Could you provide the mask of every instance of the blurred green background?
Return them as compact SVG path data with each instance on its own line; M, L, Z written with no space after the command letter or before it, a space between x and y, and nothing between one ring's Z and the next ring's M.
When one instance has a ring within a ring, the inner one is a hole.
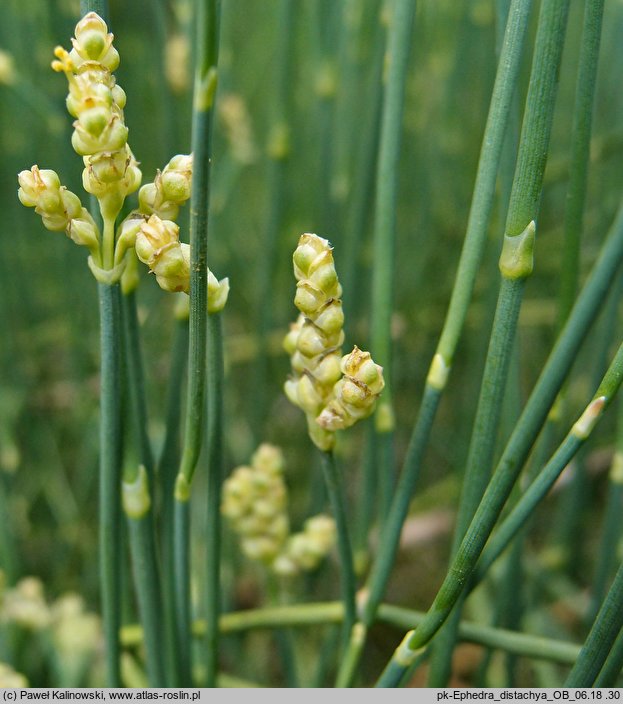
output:
M302 231L314 232L332 241L347 313L345 346L368 346L372 224L384 36L383 7L379 0L227 0L222 3L218 116L214 133L209 251L211 270L230 279L231 292L225 315L227 469L245 462L261 440L281 444L286 454L294 525L324 503L321 477L301 413L287 402L281 388L290 368L280 342L295 316L291 255ZM97 609L96 506L98 443L98 321L96 289L83 252L61 234L45 231L36 216L17 201L17 172L34 164L57 171L65 185L81 196L81 160L70 148L71 120L64 107L66 81L50 69L53 47L68 44L80 11L77 0L3 0L0 27L0 198L3 216L0 237L0 379L1 563L8 585L29 574L40 577L50 600L71 589L82 594L91 609ZM417 5L404 113L397 213L393 374L397 417L396 454L399 468L432 354L442 325L463 238L496 62L496 3L491 0L420 0ZM437 533L401 556L389 596L416 609L427 607L446 565L451 514L457 499L497 290L497 264L505 209L504 175L512 174L515 135L511 134L486 254L448 390L439 411L413 516L447 516ZM190 0L110 1L110 21L122 62L116 78L127 94L126 125L146 183L175 154L189 151L192 78L192 4ZM528 284L521 317L515 385L506 414L512 420L538 374L554 341L570 136L583 3L573 0L538 231L535 272ZM593 261L621 198L623 143L623 94L621 90L623 2L606 1L581 265L583 276ZM174 305L143 270L139 297L152 438L157 451L162 435ZM606 471L612 451L615 419L608 417L592 442L586 461L590 471L575 557L557 593L538 597L547 602L568 593L581 597L590 580L606 489ZM585 404L620 334L616 298L583 347L569 386L562 433ZM342 438L338 453L344 468L354 524L367 423ZM257 604L256 573L237 556L226 558L227 607ZM554 496L547 511L539 511L531 545L541 555L560 518ZM514 124L519 124L531 62L526 53ZM312 598L336 598L337 588L333 578L317 582ZM572 638L582 624L574 617L549 624ZM398 634L380 631L376 640L380 658ZM195 506L200 546L201 498ZM197 496L201 497L202 473L198 472Z

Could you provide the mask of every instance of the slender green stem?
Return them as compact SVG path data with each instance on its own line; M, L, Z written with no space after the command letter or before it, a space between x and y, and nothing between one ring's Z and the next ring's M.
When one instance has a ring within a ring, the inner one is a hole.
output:
M603 378L595 394L579 419L574 425L548 463L525 491L510 513L492 536L481 556L473 579L474 583L479 581L487 570L507 546L515 535L533 513L536 506L546 495L562 472L579 449L586 441L598 421L616 394L623 379L623 344L619 349Z
M283 675L285 682L285 686L289 688L297 688L300 686L299 681L296 650L293 631L289 628L275 628L273 634L275 643L283 670ZM287 605L289 601L289 596L287 588L274 574L268 573L268 589L270 605L276 607ZM220 623L216 625L220 628Z
M620 518L620 508L623 503L623 395L620 395L617 407L617 424L615 450L610 467L608 483L608 494L601 533L599 552L596 563L591 592L591 601L588 611L589 623L594 620L607 589L607 584L614 570L616 558L616 547L619 543L623 530Z
M490 478L493 457L502 411L502 404L524 287L525 279L516 280L503 278L493 325L467 461L453 540L452 552L454 556L477 508ZM455 608L453 615L437 639L433 649L428 685L432 687L445 687L450 674L452 653L461 612L460 608Z
M465 318L478 266L481 260L495 193L495 183L511 101L516 86L531 0L514 0L511 7L487 120L465 240L450 304L437 350L425 388L418 416L409 441L401 474L390 512L382 530L380 545L367 582L368 597L364 609L363 621L368 627L373 622L377 608L382 599L397 552L402 528L419 475L422 461L438 405L445 386L449 368Z
M158 464L158 475L160 487L160 540L162 555L162 578L164 615L167 650L167 671L172 686L178 686L177 674L180 670L179 656L180 652L177 642L175 591L174 546L174 515L175 511L174 490L176 474L180 455L180 424L183 386L182 382L188 359L188 321L185 317L176 321L168 384L166 408L166 432Z
M560 328L568 316L577 293L580 262L580 245L583 226L583 216L586 197L593 108L602 24L604 0L586 0L585 5L583 31L578 70L571 142L569 173L564 219L564 242L560 284L560 306L558 314Z
M192 685L191 641L191 631L192 613L190 591L190 553L189 549L190 533L190 509L189 500L175 500L174 507L173 543L173 551L175 628L177 655L176 661L178 686L185 687Z
M258 346L255 391L252 398L253 420L253 433L262 438L267 407L266 395L268 384L268 339L274 308L266 303L273 294L276 261L278 261L277 247L285 206L285 185L286 167L289 149L289 97L292 69L292 51L294 36L292 21L294 6L293 0L280 0L277 19L279 44L275 52L277 63L274 79L275 93L270 103L273 111L270 140L275 143L269 145L266 181L267 187L268 210L261 249L262 265L258 268L257 324Z
M176 603L178 642L177 646L184 655L182 686L190 686L190 634L191 630L189 541L190 537L190 486L200 453L203 436L206 376L207 324L207 254L211 140L214 111L214 101L217 85L218 30L219 0L197 0L196 7L197 42L192 131L193 175L190 209L190 237L191 255L188 378L186 417L182 455L175 488L175 527Z
M127 362L126 366L132 411L132 421L137 433L140 459L141 463L146 469L149 481L153 483L154 475L154 464L153 453L148 433L148 418L143 365L141 349L138 317L135 291L122 294L122 305L126 354Z
M120 289L117 284L111 286L100 283L98 289L100 320L101 375L100 396L100 462L99 485L99 547L100 581L103 625L105 642L106 683L107 687L121 687L119 631L121 620L121 574L122 554L120 525L121 521L120 489L121 481L121 331ZM108 22L108 0L80 0L81 17L93 10ZM90 209L96 221L99 217L97 202L92 197Z
M545 0L542 4L516 168L506 222L504 241L500 261L502 278L497 311L501 313L510 300L509 310L519 310L523 288L523 281L532 273L535 220L537 216L553 118L559 68L564 42L569 0ZM492 526L488 527L480 509L488 504L485 496L471 525L452 562L447 575L423 623L406 636L377 683L379 687L396 687L412 661L438 630L448 617L460 596L477 557ZM483 379L481 398L490 379L496 379L495 389L488 399L490 404L503 392L511 347L505 346L497 330L506 323L496 314ZM496 430L495 416L490 416L492 425L483 429L493 437ZM516 321L512 322L506 333L513 337ZM500 367L505 370L503 379L495 371ZM474 547L480 543L479 550L474 554ZM495 476L489 487L495 488ZM481 469L488 474L488 467Z
M619 676L623 667L623 630L622 628L608 655L605 663L594 682L594 687L615 687Z
M606 661L612 647L619 633L623 627L623 563L617 573L586 640L575 663L564 684L565 687L592 687Z
M220 613L220 568L221 514L220 510L223 456L223 432L222 428L223 408L223 379L224 375L222 322L220 313L208 315L208 416L207 439L208 464L207 503L207 529L206 552L207 571L206 594L206 624L207 656L206 687L215 687L218 662L218 621Z
M216 34L216 3L212 0L198 0L196 21L198 30L197 43L198 60L195 81L192 133L193 175L190 211L190 234L191 256L189 335L189 378L183 451L179 473L189 486L196 467L202 443L205 395L207 328L207 262L210 149L214 99L217 83L215 46Z
M99 535L100 581L104 633L105 641L106 685L110 687L121 687L119 632L121 621L121 575L119 567L122 562L120 525L121 521L120 498L121 474L121 375L121 344L120 291L118 285L98 284L100 317L101 353L100 424Z
M510 8L482 143L465 237L451 298L433 363L428 383L433 383L438 388L444 388L464 324L471 298L478 269L483 256L487 232L496 192L495 185L513 98L517 85L532 0L513 0ZM437 367L440 373L434 373Z
M90 12L96 12L104 21L109 22L108 0L80 0L80 14L83 16Z
M148 678L151 687L166 686L163 652L165 647L161 622L162 605L161 588L161 578L158 563L152 505L154 478L153 455L147 429L147 416L143 368L135 293L131 291L121 295L124 326L125 376L131 403L126 404L124 426L132 431L137 446L140 464L133 460L135 450L129 452L124 465L122 489L123 506L128 519L130 552L139 609L145 633L145 644Z
M321 452L323 474L337 529L337 543L340 560L341 578L341 590L345 616L344 623L344 635L346 639L356 619L356 581L348 523L343 486L343 482L338 470L333 452Z
M391 389L391 321L394 271L395 233L396 224L395 207L397 195L402 119L406 79L416 0L394 0L390 5L391 13L386 56L387 63L377 167L373 249L371 328L371 347L375 360L384 367L385 386L383 398L377 410L377 420L389 415L388 421L383 421L383 432L393 432Z
M128 516L130 546L132 558L132 565L141 619L143 624L148 680L150 687L167 687L165 666L162 621L162 603L160 587L160 576L157 563L154 528L146 476L139 475L133 484L124 484L124 491L129 485L131 493L140 482L144 481L146 487L138 489L145 492L147 511L142 515Z
M222 614L220 618L220 630L223 636L255 629L270 629L284 627L304 627L323 624L340 624L344 617L344 604L340 601L289 605L239 611ZM500 629L466 621L460 623L459 632L461 640L529 657L570 665L574 663L580 651L580 645L568 642ZM378 611L378 617L380 622L400 628L416 627L425 617L425 613L394 605L380 604ZM133 625L125 627L122 632L122 642L125 647L135 647L142 642L142 628ZM196 620L193 631L196 636L201 637L205 630L205 622Z
M590 505L590 479L586 462L587 448L583 448L577 453L573 470L570 474L571 480L561 491L558 500L557 511L558 515L553 519L554 533L551 540L551 550L553 550L560 568L580 578L582 572L579 565L584 542L584 519ZM615 337L620 299L620 294L623 289L620 281L614 288L605 304L595 331L587 341L587 347L590 343L589 364L592 382L596 385L601 381L604 371L608 366L610 350ZM596 612L587 622L591 624ZM607 581L611 578L608 574Z

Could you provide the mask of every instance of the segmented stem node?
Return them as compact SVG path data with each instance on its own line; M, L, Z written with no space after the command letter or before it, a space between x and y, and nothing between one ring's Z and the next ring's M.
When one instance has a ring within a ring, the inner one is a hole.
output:
M136 476L132 482L122 481L122 504L125 514L129 517L135 519L141 519L148 513L151 507L151 500L149 490L149 484L146 469L143 465L140 465Z
M591 401L580 417L573 426L571 433L579 439L586 439L590 434L603 413L607 400L605 396L601 396Z
M442 354L436 353L433 357L426 381L427 384L437 390L441 391L445 388L451 367L449 363L447 363Z
M528 225L521 234L513 236L505 235L501 254L499 262L499 268L503 277L510 280L518 280L526 278L531 275L533 268L533 257L536 228L534 219Z

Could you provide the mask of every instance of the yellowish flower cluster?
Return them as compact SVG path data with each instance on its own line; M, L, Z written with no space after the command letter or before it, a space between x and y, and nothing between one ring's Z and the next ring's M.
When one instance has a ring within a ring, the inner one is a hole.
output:
M111 284L119 280L123 270L123 257L128 247L116 252L114 224L126 197L138 188L142 177L136 161L127 143L128 133L123 114L126 98L124 91L117 85L113 73L119 63L119 56L112 44L113 35L108 33L106 23L95 13L89 13L76 25L71 52L59 47L55 49L56 60L52 62L52 69L65 73L70 87L66 102L69 113L75 118L72 144L76 152L83 157L84 167L82 178L84 189L97 198L104 223L103 235L90 214L82 205L79 198L61 185L58 175L53 171L33 166L30 170L20 172L18 197L25 206L32 207L42 217L44 226L52 231L65 231L76 243L87 247L91 254L89 265L93 273L100 282Z
M357 421L370 415L374 409L375 403L384 386L382 368L372 361L370 354L355 347L351 353L343 357L341 349L344 339L343 327L344 319L341 298L342 291L335 268L331 246L327 240L306 232L301 236L293 257L294 270L297 286L294 303L301 313L284 340L284 347L290 356L293 375L285 383L285 392L290 401L301 408L306 414L310 437L320 449L327 451L333 448L335 441L335 431L349 427Z
M334 397L323 410L317 419L318 424L325 429L333 431L348 428L361 419L367 417L372 413L378 396L384 387L382 367L374 363L369 352L359 350L355 345L352 352L342 358L340 368L343 376L335 385L333 391Z
M319 514L306 520L302 531L289 537L282 552L275 560L273 564L273 570L278 574L285 576L295 575L303 570L307 571L314 570L332 549L336 541L336 530L335 521L327 515Z
M283 456L279 448L263 443L252 456L251 465L238 467L223 484L222 512L229 519L234 530L240 536L242 551L251 559L271 564L283 548L289 532L289 521L286 510L287 504L287 492L283 478L284 466Z
M149 215L154 214L163 219L174 220L178 217L179 209L191 196L193 160L191 155L180 154L173 157L162 171L158 170L154 182L143 185L138 194L140 212Z
M284 461L282 453L277 447L263 443L254 454L250 466L239 466L223 484L222 512L229 520L233 529L241 538L241 548L248 558L262 562L276 573L285 576L292 576L302 571L315 569L332 548L335 542L335 523L330 517L321 515L308 519L302 532L290 535L290 525L287 510L287 491L283 477Z
M41 169L35 165L29 170L24 170L19 173L18 180L20 187L18 191L18 197L22 204L28 207L34 207L37 214L41 216L44 226L50 231L64 231L77 244L88 247L93 256L99 251L99 236L97 226L88 211L82 205L79 197L61 185L58 175L53 170Z
M129 218L129 232L133 239L137 256L155 275L158 283L164 291L190 293L190 245L179 241L179 227L174 221L179 212L179 208L190 198L192 185L192 155L175 155L162 171L158 171L154 182L144 185L139 192L139 214L132 214ZM208 269L208 313L219 313L226 303L229 291L229 282L227 278L220 281Z
M106 24L96 13L90 12L76 25L72 51L68 52L60 46L55 49L56 60L52 62L52 69L65 72L69 85L69 92L66 103L69 112L75 119L71 145L84 159L83 184L85 190L98 198L104 218L116 217L126 196L136 190L140 186L141 174L138 165L127 143L128 129L125 124L123 110L126 103L126 94L117 84L112 72L119 66L119 54L112 44L113 35L108 33Z
M71 52L57 46L52 68L65 73L70 87L66 102L69 113L75 118L72 145L84 161L83 188L98 199L104 223L103 234L77 196L61 185L58 175L52 170L41 170L36 166L19 174L19 198L24 205L35 208L47 229L65 232L77 243L88 247L91 253L88 266L101 283L113 284L121 279L124 292L129 293L139 283L135 257L127 255L133 250L155 275L158 283L166 291L190 293L190 245L179 242L179 226L174 222L181 206L190 198L192 181L192 155L176 154L157 175L153 183L145 184L139 191L139 209L129 214L115 231L115 221L127 196L139 188L142 175L127 142L128 130L124 122L125 92L117 85L113 72L119 64L119 56L105 22L96 13L90 12L76 25ZM220 281L208 270L208 313L219 312L225 305L229 290L228 278Z

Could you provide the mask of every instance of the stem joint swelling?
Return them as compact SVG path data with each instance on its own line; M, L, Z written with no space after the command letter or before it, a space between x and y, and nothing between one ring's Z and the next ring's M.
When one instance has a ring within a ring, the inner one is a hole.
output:
M521 280L527 278L532 274L534 263L534 246L536 230L536 226L533 219L520 234L513 236L505 234L499 264L499 268L503 277L508 280Z

